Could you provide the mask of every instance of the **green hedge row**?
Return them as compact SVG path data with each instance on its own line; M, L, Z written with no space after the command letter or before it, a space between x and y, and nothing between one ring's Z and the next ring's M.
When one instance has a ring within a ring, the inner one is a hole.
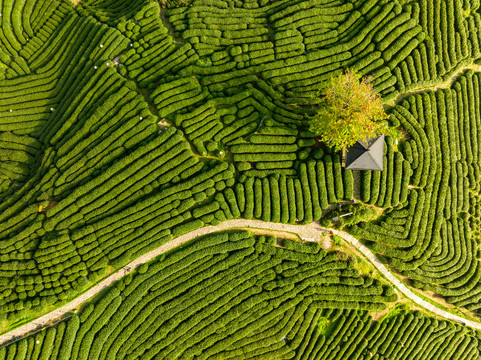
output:
M339 261L334 253L324 253L316 243L306 244L284 239L282 248L276 246L277 240L270 236L255 236L246 231L231 231L208 235L138 268L134 274L126 277L115 284L97 300L88 304L77 314L44 332L22 339L16 343L0 348L0 357L21 359L57 359L122 358L130 356L179 358L183 356L224 356L228 353L251 354L258 353L269 359L280 351L295 354L304 352L303 339L316 324L320 314L333 313L332 308L351 309L385 308L385 303L396 299L377 281L361 277L358 272L351 270L353 263ZM281 337L288 334L289 346Z
M353 228L421 286L434 278L451 300L476 308L477 270L476 254L452 257L452 249L469 252L475 241L467 229L476 234L478 217L474 194L479 190L477 161L479 156L475 101L479 82L477 76L462 77L450 90L409 97L392 110L391 124L407 131L409 139L396 146L387 139L384 172L356 174L342 169L340 155L320 151L318 142L309 134L299 131L320 100L318 90L346 67L356 67L362 74L376 74L375 85L386 101L401 91L430 84L452 74L466 59L479 57L479 17L458 1L436 5L432 2L398 4L369 1L328 6L305 1L297 4L256 2L245 3L196 1L186 7L171 8L161 11L158 3L87 0L77 7L55 0L40 2L7 0L4 5L1 60L8 68L1 86L0 135L10 133L1 164L0 243L3 259L0 291L6 291L11 280L19 278L2 304L11 318L18 309L53 303L60 297L71 296L84 284L97 281L109 266L115 268L187 231L240 216L278 222L307 222L318 218L330 204L351 199L360 179L362 201L386 209L378 223ZM16 140L30 138L32 147ZM55 245L52 235L66 240ZM315 301L332 302L330 297Z
M402 305L392 314L373 322L368 311L384 309L384 303L397 300L393 289L372 278L364 277L352 270L353 262L338 261L338 254L321 251L317 243L305 244L293 240L281 239L282 248L277 246L278 240L270 236L254 236L246 231L231 231L208 235L138 268L136 272L117 282L100 298L84 307L81 312L45 331L0 348L0 357L7 359L49 359L123 358L127 356L150 358L157 356L175 359L185 356L257 356L266 360L286 353L292 358L341 358L353 360L375 357L382 358L456 359L469 360L478 358L480 350L478 337L465 327L426 316L418 311L412 312ZM341 285L347 282L358 284Z
M299 163L298 178L293 178L284 174L279 175L280 170L276 170L277 174L273 174L269 166L265 177L247 177L235 186L236 201L243 218L257 218L267 221L290 223L299 222L309 222L320 218L323 210L331 204L343 199L351 200L345 196L352 197L354 184L352 172L341 170L339 155L334 157L334 164L330 155L325 155L324 161L309 159L308 163ZM333 190L337 189L338 195Z
M450 89L410 96L393 109L393 122L401 125L409 134L412 140L399 145L399 152L393 152L393 144L388 141L383 173L362 173L361 189L362 201L381 206L393 206L383 219L375 224L362 224L351 229L354 234L371 242L371 248L390 258L390 263L411 279L416 287L440 294L449 302L477 312L479 305L479 267L477 243L479 220L478 205L470 193L479 187L478 173L479 146L476 140L479 136L476 123L477 111L470 103L469 99L478 97L479 76L470 71L459 77ZM450 141L444 142L447 137Z

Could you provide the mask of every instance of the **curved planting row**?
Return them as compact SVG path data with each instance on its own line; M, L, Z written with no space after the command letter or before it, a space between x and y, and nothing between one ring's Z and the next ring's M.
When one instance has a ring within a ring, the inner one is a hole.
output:
M73 210L62 204L66 211L47 225L45 213L54 205L70 201L74 190L79 194L80 184L90 186L89 180L122 154L132 150L153 135L146 122L141 122L142 117L155 123L146 103L127 84L107 62L113 57L118 47L126 47L128 43L120 34L90 18L78 17L67 3L44 3L52 14L51 20L39 27L28 43L19 51L34 73L2 81L1 88L2 93L0 123L2 156L0 169L2 186L0 246L2 250L0 284L1 294L1 318L19 319L18 314L40 309L74 295L96 276L94 272L108 259L96 243L71 237L70 230L74 229L79 217L71 218ZM93 212L85 212L86 216L95 217Z
M419 312L397 311L395 315L373 322L368 311L378 311L397 298L392 289L371 278L362 276L352 268L353 263L340 253L320 251L318 243L305 243L268 236L255 236L246 231L233 231L208 235L140 267L137 272L122 279L98 299L56 326L0 348L0 359L145 359L158 358L181 359L205 359L215 357L225 359L361 359L475 359L479 357L481 348L477 334L452 323L424 316Z
M50 22L55 27L60 19L58 14L66 11L70 7L57 0L49 0L39 3L34 0L19 1L11 0L4 0L0 9L1 13L0 50L0 65L6 65L10 68L7 74L11 76L16 75L24 75L30 73L30 69L26 63L22 52L23 46L28 46L34 36L39 32L47 32L42 28L46 22ZM0 66L1 71L3 66Z
M323 252L317 243L304 243L271 237L255 236L246 231L233 231L209 235L186 245L148 264L141 265L136 274L128 276L114 285L97 301L86 306L80 313L54 327L9 346L0 348L0 358L31 359L110 359L191 358L202 359L215 356L222 358L293 358L302 346L306 336L310 336L314 318L325 309L359 309L379 311L386 307L385 303L398 298L392 289L371 278L360 276L352 261L340 260L343 254Z
M389 316L373 323L368 313L352 310L323 310L316 313L315 322L311 323L311 333L304 338L296 359L346 359L350 360L361 359L388 359L392 360L411 359L425 360L444 359L479 359L481 349L479 334L452 323L425 316L419 311L410 312L404 310L401 314Z
M301 123L304 110L281 104L280 96L265 83L225 97L213 97L209 94L226 79L206 76L201 85L196 78L175 75L190 64L183 58L174 61L186 47L173 41L159 17L158 6L153 4L118 11L98 3L87 2L76 11L66 3L48 5L53 19L41 25L20 52L31 70L30 75L14 76L1 82L0 119L1 159L0 247L2 251L0 270L0 317L11 322L36 313L74 296L103 276L110 267L116 268L177 236L203 226L246 214L241 202L252 207L250 190L246 191L246 198L240 198L235 186L236 167L219 159L233 153L224 144L232 145L235 156L260 157L256 162L233 161L248 177L265 178L290 165L287 175L297 175L292 159L283 164L262 153L264 147L277 148L276 134L291 134L288 157L301 160L295 195L287 182L278 184L279 192L270 209L267 192L262 195L265 209L258 217L280 219L287 222L305 221L320 216L321 208L352 193L352 182L343 184L339 157L335 157L335 165L328 164L326 181L322 162L306 162L312 152L319 161L324 154L310 133L298 131L293 123ZM117 29L85 16L94 5L118 15L110 24L121 18ZM134 82L124 78L126 68L143 74L138 84L152 84L147 99ZM340 191L333 197L325 192L326 182L335 180ZM134 54L140 47L153 50L143 64ZM195 156L192 149L218 158L209 161ZM157 50L162 48L170 68L166 68ZM167 123L159 116L168 116L176 126L165 127ZM291 202L279 204L289 190ZM239 144L248 138L254 149ZM134 16L135 23L124 20L126 16ZM259 114L272 118L259 121ZM317 200L311 205L311 191ZM274 186L278 179L272 178L269 182ZM288 208L291 213L290 218L284 217ZM201 118L210 113L209 122ZM203 106L194 106L207 98Z
M114 66L114 58L129 47L129 40L117 31L91 18L78 16L66 2L59 6L50 5L54 20L43 25L21 51L33 73L1 82L0 134L2 154L0 161L1 190L0 241L1 255L0 288L0 317L13 322L76 294L105 273L109 264L119 267L130 259L169 240L174 227L192 217L188 209L206 198L205 190L212 195L216 183L233 177L227 163L202 164L194 157L187 143L182 142L182 133L170 128L159 134L155 117L133 83L121 77ZM165 190L153 197L152 190L161 187Z
M392 259L392 265L401 270L414 281L415 286L441 294L450 302L474 311L479 308L480 293L479 230L479 209L480 199L478 194L480 183L479 169L480 151L478 139L480 112L478 101L480 88L480 74L469 71L458 79L450 89L414 95L406 99L392 110L393 121L407 130L409 138L402 145L404 154L413 172L410 183L414 186L394 210L389 213L377 224L365 224L351 229L354 233L372 242L372 248ZM364 173L363 178L365 200L383 206L379 199L383 190L382 182L377 174ZM396 170L403 169L405 164L394 160L390 162ZM403 181L399 175L396 181Z
M288 177L283 173L262 178L256 177L241 177L235 188L235 192L238 204L243 217L248 219L255 218L273 222L294 223L299 221L308 222L321 217L322 211L332 204L345 199L351 199L353 195L353 182L351 170L344 171L341 167L339 156L325 155L323 161L311 159L306 163L299 163L299 178Z
M472 60L480 57L481 53L480 48L481 36L478 30L481 24L481 17L479 11L480 4L476 2L424 0L407 4L404 8L409 15L410 20L406 17L397 19L398 23L406 24L410 21L414 21L421 26L426 35L426 39L404 60L394 70L397 80L399 91L408 91L417 87L431 86L441 79L447 80L462 65L470 64ZM403 25L399 25L398 29L402 29Z
M360 180L360 197L363 202L385 208L394 207L404 203L408 200L409 190L409 185L413 184L412 176L413 174L413 164L407 159L413 160L412 156L406 159L407 154L395 150L393 142L391 138L387 138L385 145L385 151L383 171L361 171Z
M412 137L399 145L401 151L387 138L384 172L359 174L343 170L341 156L322 146L306 128L326 80L350 66L364 74L375 73L375 86L388 99L402 89L400 79L413 62L436 64L426 69L433 81L459 66L467 57L478 57L475 33L471 30L459 54L446 50L454 43L432 27L429 2L403 4L382 1L328 2L244 2L196 0L188 6L162 10L156 1L86 1L76 8L65 2L45 1L40 5L30 1L5 1L6 14L21 11L26 17L32 11L30 34L15 56L0 61L9 65L0 84L0 244L0 318L10 321L34 314L75 295L111 270L183 233L228 219L242 217L292 223L316 220L329 205L358 196L365 202L390 209L383 222L356 231L374 243L374 249L394 259L392 264L405 271L422 286L446 295L451 301L476 309L478 296L477 259L471 228L477 227L477 197L473 179L478 178L476 130L476 104L468 104L463 95L456 97L457 111L470 114L472 127L462 121L447 128L445 119L467 119L449 112L454 95L428 95L413 97L393 111L393 121L405 127ZM462 33L478 26L478 8L465 2L436 6L436 26L454 27L456 49ZM469 128L470 144L459 135L461 157L454 162L448 155L458 145L441 146L442 140L459 130L462 134ZM2 35L10 36L3 23L16 16L2 17ZM457 204L455 216L442 202ZM19 26L13 25L13 33L20 37ZM454 24L449 17L453 11L457 16Z

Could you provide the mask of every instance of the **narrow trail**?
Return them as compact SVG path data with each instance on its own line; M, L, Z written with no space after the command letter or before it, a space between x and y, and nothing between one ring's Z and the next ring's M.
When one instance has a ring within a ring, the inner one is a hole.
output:
M417 87L409 91L401 93L393 99L384 104L389 107L391 107L397 104L407 97L411 95L431 91L435 91L441 89L447 89L451 87L451 86L456 80L459 76L467 70L473 70L481 73L481 65L474 64L470 64L461 67L454 71L449 78L445 81L431 86L423 87Z
M200 236L219 231L238 228L254 228L293 233L298 235L304 241L319 241L321 233L331 231L358 249L400 292L420 306L444 318L462 323L472 328L481 329L481 323L472 321L450 313L438 308L416 295L391 273L371 251L356 238L345 232L321 227L316 221L306 225L283 224L251 220L239 219L224 222L216 226L207 226L183 235L160 247L138 258L125 266L67 304L45 315L0 336L0 345L10 342L17 338L25 336L59 319L68 312L73 310L142 264L147 262L158 256Z

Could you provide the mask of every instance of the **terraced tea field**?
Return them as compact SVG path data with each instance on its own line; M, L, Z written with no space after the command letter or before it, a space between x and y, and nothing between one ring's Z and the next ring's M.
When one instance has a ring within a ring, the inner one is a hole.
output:
M281 240L282 247L272 246L280 240L273 237L255 236L246 231L232 231L206 236L175 252L140 267L134 276L129 275L111 287L99 301L84 308L80 315L76 314L55 326L0 350L8 358L24 358L28 352L34 358L40 354L44 358L74 359L139 358L188 358L205 359L214 357L230 359L273 358L344 358L361 359L375 352L384 358L410 358L416 354L423 359L443 358L450 354L459 354L458 359L473 359L478 356L477 339L460 326L424 316L419 312L399 312L381 322L371 323L369 312L384 309L386 303L398 298L391 288L369 277L363 277L352 268L353 262L339 261L336 253L325 253L317 243L300 244L292 240Z
M481 9L478 0L313 0L195 0L188 2L159 2L155 0L83 0L75 4L66 0L0 0L0 335L70 303L110 275L166 245L170 251L130 272L64 319L54 318L46 330L0 345L1 359L480 359L480 333L466 325L480 323L481 289L480 107ZM345 170L343 153L328 147L308 127L317 112L330 79L347 69L374 77L374 88L381 94L390 125L401 133L397 139L386 135L382 171ZM338 226L330 220L336 205L355 214L342 220L345 230L361 241L386 265L386 270L404 278L409 288L464 319L461 325L427 311L424 306L397 296L389 280L379 280L355 268L357 254L330 249L335 239L316 231L309 243L286 239L280 234L262 235L241 230L210 234L174 248L176 238L235 219L301 226L317 221L327 228Z

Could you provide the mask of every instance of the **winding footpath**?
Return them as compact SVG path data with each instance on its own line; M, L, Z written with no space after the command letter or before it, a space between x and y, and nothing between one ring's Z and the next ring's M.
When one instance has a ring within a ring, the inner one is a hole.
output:
M476 64L475 63L462 66L452 72L448 79L440 83L435 82L430 86L422 86L416 87L406 92L401 93L386 103L387 106L391 107L397 104L410 95L422 93L430 91L434 91L442 89L447 89L451 87L458 77L468 70L472 70L476 72L481 72L481 65Z
M331 231L358 249L400 292L420 306L444 318L462 323L472 328L481 329L481 323L468 320L438 308L416 295L389 271L371 251L356 238L345 232L321 227L316 221L306 225L281 224L254 220L238 219L224 222L216 226L209 226L198 229L174 239L168 243L138 258L111 275L64 306L11 331L0 336L0 345L11 342L17 338L25 336L44 327L61 318L66 314L93 297L106 288L142 264L147 262L158 256L200 236L219 231L237 228L253 228L293 233L298 235L304 241L319 241L321 233Z

